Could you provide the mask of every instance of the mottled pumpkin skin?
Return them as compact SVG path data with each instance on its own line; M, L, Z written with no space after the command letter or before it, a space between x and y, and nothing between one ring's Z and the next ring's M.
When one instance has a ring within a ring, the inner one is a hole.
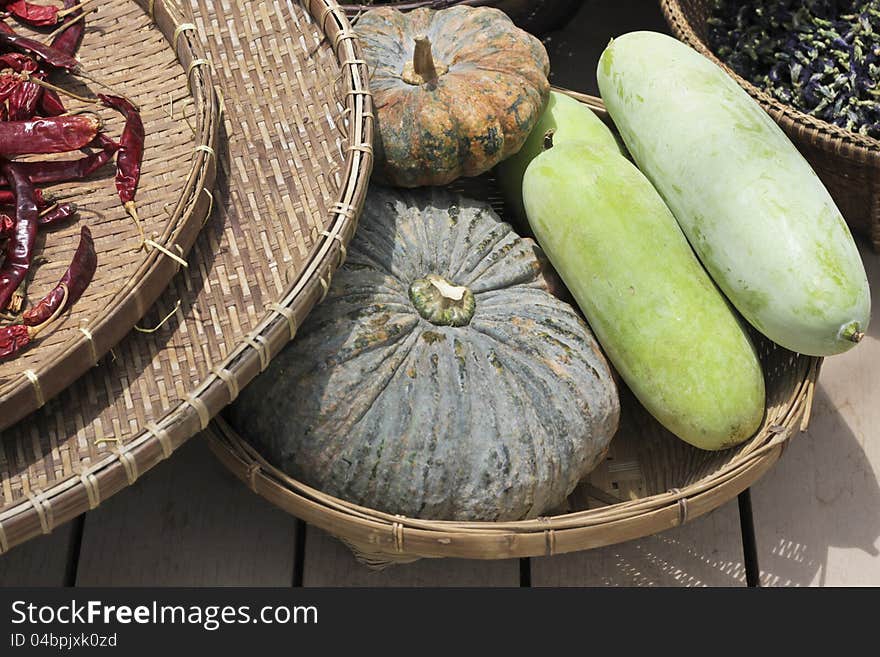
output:
M619 401L610 370L587 326L573 309L548 292L533 241L520 238L485 205L439 190L395 191L373 186L343 267L335 274L326 300L312 311L297 336L243 392L229 411L230 420L269 460L295 478L336 497L386 512L420 518L493 521L534 517L560 504L580 479L599 463L618 425ZM437 326L417 313L409 295L411 284L432 272L471 291L475 304L471 321L465 326Z
M374 174L377 180L399 187L444 185L460 177L480 175L521 148L549 98L549 57L540 41L514 25L502 11L487 7L458 6L442 10L420 9L405 13L387 7L368 11L355 24L370 71L370 84L377 115ZM449 67L434 85L413 85L402 79L402 73L414 57L415 36L428 36L437 67Z

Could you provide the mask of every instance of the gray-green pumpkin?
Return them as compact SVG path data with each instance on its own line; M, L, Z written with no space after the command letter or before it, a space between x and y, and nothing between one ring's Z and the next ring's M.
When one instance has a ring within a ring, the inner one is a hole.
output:
M610 370L587 326L571 307L550 294L535 242L520 238L485 205L438 189L402 192L372 187L345 263L335 275L326 300L311 313L297 337L239 397L228 418L270 461L296 479L342 499L385 512L419 518L498 521L534 517L558 505L602 458L619 422L619 401Z

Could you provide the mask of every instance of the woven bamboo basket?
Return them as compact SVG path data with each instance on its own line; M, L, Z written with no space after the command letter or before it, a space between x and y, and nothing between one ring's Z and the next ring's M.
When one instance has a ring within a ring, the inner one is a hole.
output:
M405 0L396 2L341 2L350 18L355 19L359 13L378 6L389 6L405 11L423 7L440 9L456 5L491 6L502 10L520 27L536 35L540 36L550 31L561 28L572 16L582 4L576 0L432 0L410 1Z
M621 422L604 462L573 491L564 507L538 519L515 522L459 522L423 520L391 515L349 503L296 481L268 462L220 414L206 433L214 455L255 492L281 508L343 540L363 563L376 568L426 557L451 557L489 559L543 556L594 548L645 536L688 522L727 502L752 484L775 463L796 431L805 429L822 360L787 351L753 332L765 374L767 389L767 411L761 427L752 438L736 448L715 453L691 447L662 428L640 405L621 382ZM489 202L504 217L503 203L490 175L456 184L460 191ZM600 99L566 91L585 104L612 126Z
M164 37L195 54L183 71L212 70L221 107L220 135L216 149L204 152L218 164L216 188L198 190L213 207L192 248L186 262L139 324L143 331L131 331L96 366L30 417L3 431L0 447L0 553L52 529L101 503L173 453L178 446L209 423L294 335L298 326L327 288L355 227L372 167L372 105L360 49L345 15L333 0L304 0L300 3L215 3L210 0L188 0L184 5L157 0L146 5ZM143 35L133 31L131 38L140 42Z
M774 118L810 163L829 190L852 230L870 239L875 251L880 251L880 140L857 134L808 115L771 97L731 70L712 53L707 44L708 30L707 20L711 3L707 0L661 0L662 11L674 35L722 67Z
M198 64L200 58L187 39L174 34L169 13L156 4L152 18L147 12L149 0L109 0L101 4L100 11L87 16L87 27L78 56L84 70L139 104L147 135L141 181L137 193L138 213L150 243L142 250L139 229L122 207L114 186L114 167L109 164L87 180L47 187L46 192L74 200L79 207L78 220L38 234L32 275L27 286L28 303L35 303L60 280L77 246L80 227L88 224L94 238L99 264L93 282L79 301L27 350L0 362L0 431L34 411L87 371L139 321L180 267L177 259L189 251L208 211L211 199L202 190L214 186L216 165L209 154L216 146L219 113L209 70ZM112 136L118 138L123 122L113 111L65 98L68 109L98 112ZM59 76L54 82L81 95L103 90L91 83L89 89L70 76ZM35 33L16 23L15 30L43 40L46 33Z

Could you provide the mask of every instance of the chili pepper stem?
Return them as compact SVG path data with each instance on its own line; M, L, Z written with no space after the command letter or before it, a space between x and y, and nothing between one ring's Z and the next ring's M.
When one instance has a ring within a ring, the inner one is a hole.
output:
M83 0L80 3L68 8L59 10L56 15L59 19L64 17L70 14L83 9L87 5L95 0ZM92 7L89 11L97 9L96 7Z
M133 220L138 230L141 240L141 245L139 246L139 250L145 248L147 239L137 212L134 200L126 202L123 206L126 211Z
M52 323L64 312L69 294L68 286L62 282L60 285L63 289L64 293L60 305L48 319L42 323L32 327L28 327L28 337L32 340L46 327Z
M47 35L47 39L51 42L59 34L69 27L75 22L82 20L88 15L98 11L98 7L90 7L88 10L71 19L64 22L57 28ZM83 2L84 3L70 9L75 10L80 8L87 3Z
M59 205L59 202L55 202L49 205L39 213L38 217L42 217L56 209Z
M26 297L27 283L27 278L24 278L11 296L6 308L14 314L18 315L24 306Z
M81 69L71 72L76 77L80 77L91 82L109 91L114 95L123 98L133 105L135 108L139 110L138 106L128 97L120 93L110 86L99 79L86 72Z
M67 96L82 102L94 104L98 104L100 102L95 99L82 96L69 91L63 88L32 76L27 72L22 72L23 79L45 88Z

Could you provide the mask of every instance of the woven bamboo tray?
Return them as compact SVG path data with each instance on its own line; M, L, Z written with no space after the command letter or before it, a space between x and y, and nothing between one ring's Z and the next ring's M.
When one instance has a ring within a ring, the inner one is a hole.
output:
M661 9L674 35L722 67L773 117L799 149L825 184L853 231L870 239L874 250L880 252L880 140L857 134L806 114L771 97L731 70L712 53L707 44L708 26L706 21L710 10L710 3L706 0L661 0Z
M293 480L264 459L221 415L215 419L206 433L213 453L252 490L277 506L343 540L361 561L375 568L425 557L454 557L484 559L542 556L594 548L652 534L685 523L712 510L746 489L777 461L790 438L799 430L805 430L822 359L793 354L755 333L751 334L759 352L767 386L767 413L759 430L751 439L734 449L714 453L693 448L663 429L639 404L621 381L621 423L604 462L573 492L564 506L546 517L525 521L504 523L431 521L395 516L348 503ZM503 202L490 176L456 183L460 191L490 202L504 216ZM611 125L600 99L566 91L585 104Z
M406 11L422 7L440 9L462 4L474 6L491 6L503 10L520 27L538 36L555 29L561 28L572 16L582 4L577 0L423 0L413 1L358 3L342 3L350 18L354 19L362 12L378 6L391 6Z
M345 15L333 1L221 3L197 0L178 8L158 0L151 6L163 33L172 41L187 41L193 49L207 51L195 61L212 61L222 115L217 149L210 154L218 164L216 189L202 193L214 206L183 267L140 323L152 332L130 332L96 367L29 418L3 431L0 447L0 553L91 509L141 476L198 431L250 381L288 341L316 301L322 296L356 226L372 165L372 106L359 47Z
M59 393L90 368L138 322L180 267L162 248L176 256L187 254L208 212L210 198L202 190L213 187L216 167L208 153L215 148L219 114L209 75L188 39L177 36L163 2L106 0L97 12L87 16L86 30L78 56L84 69L139 104L147 135L142 177L137 196L139 215L151 245L142 251L140 232L121 206L114 185L114 166L108 165L85 181L47 187L48 192L74 200L80 208L78 220L38 234L35 264L28 289L30 304L43 297L62 277L78 244L80 226L89 225L93 235L99 263L95 277L85 294L37 343L14 357L0 361L0 430L5 429ZM118 138L123 122L114 112L65 98L70 110L85 109L99 113L111 135ZM67 75L54 81L83 95L103 90L92 84L89 90ZM30 32L18 23L14 28L24 34ZM34 38L45 39L45 33L30 33Z

